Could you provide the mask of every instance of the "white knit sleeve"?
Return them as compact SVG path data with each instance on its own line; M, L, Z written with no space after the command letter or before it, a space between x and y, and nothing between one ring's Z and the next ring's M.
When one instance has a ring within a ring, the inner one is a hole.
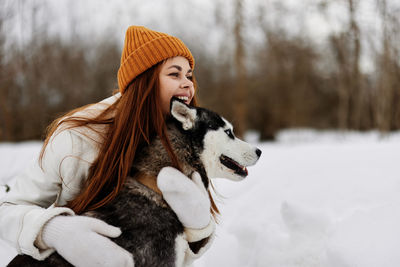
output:
M60 214L74 214L73 211L67 208L57 207L57 204L65 204L68 199L76 195L78 187L86 177L90 163L90 157L82 161L83 149L87 150L82 143L82 139L68 130L64 130L51 138L47 146L43 159L43 165L41 169L37 160L20 175L15 179L15 183L11 185L10 192L6 194L4 198L0 200L0 237L16 248L19 253L30 255L37 259L42 259L51 254L52 250L39 250L34 243L44 224L53 217Z

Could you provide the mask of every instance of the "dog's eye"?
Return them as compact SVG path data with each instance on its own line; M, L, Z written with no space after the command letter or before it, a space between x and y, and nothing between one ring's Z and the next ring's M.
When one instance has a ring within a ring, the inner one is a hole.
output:
M234 136L231 130L229 129L228 129L224 131L229 137L229 138L234 139Z

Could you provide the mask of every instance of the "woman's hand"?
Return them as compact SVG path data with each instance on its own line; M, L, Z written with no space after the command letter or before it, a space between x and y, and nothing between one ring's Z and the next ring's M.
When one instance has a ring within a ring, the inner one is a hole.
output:
M47 222L43 228L42 235L42 240L45 245L54 249L66 260L75 266L83 266L87 267L96 266L126 266L133 267L134 263L132 255L128 252L109 239L117 237L121 234L121 230L98 219L84 216L67 216L59 215Z
M195 172L192 176L192 180L176 169L171 167L164 167L157 176L157 185L162 193L165 200L176 214L184 227L192 229L201 229L207 227L210 223L211 218L210 207L210 202L208 194L203 184L199 173Z

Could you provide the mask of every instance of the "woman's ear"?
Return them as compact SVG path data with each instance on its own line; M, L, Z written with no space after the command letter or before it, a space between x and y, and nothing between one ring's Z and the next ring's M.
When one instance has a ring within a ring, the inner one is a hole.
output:
M173 117L177 120L182 123L182 127L184 130L188 130L193 128L194 127L197 114L197 110L196 109L189 106L184 103L177 98L173 97L171 100L170 110L172 117Z

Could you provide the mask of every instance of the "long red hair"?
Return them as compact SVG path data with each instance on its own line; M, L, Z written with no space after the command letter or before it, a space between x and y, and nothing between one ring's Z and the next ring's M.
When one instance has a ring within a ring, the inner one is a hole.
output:
M121 190L128 174L132 163L137 156L136 152L141 146L149 144L156 135L160 138L171 159L173 167L181 170L179 162L173 151L166 133L166 125L160 102L160 96L159 73L163 62L160 62L135 78L117 101L94 118L73 115L88 107L86 106L73 110L55 121L50 126L40 156L41 161L47 145L51 137L63 123L66 129L77 127L86 127L103 137L103 142L98 143L99 154L90 168L89 173L81 191L73 200L69 201L67 205L77 214L98 208L113 200ZM212 207L211 211L213 215L219 213L209 191ZM99 132L93 125L105 125L105 132ZM195 97L191 101L192 106L197 106L197 101ZM194 78L194 86L196 91L197 85Z

